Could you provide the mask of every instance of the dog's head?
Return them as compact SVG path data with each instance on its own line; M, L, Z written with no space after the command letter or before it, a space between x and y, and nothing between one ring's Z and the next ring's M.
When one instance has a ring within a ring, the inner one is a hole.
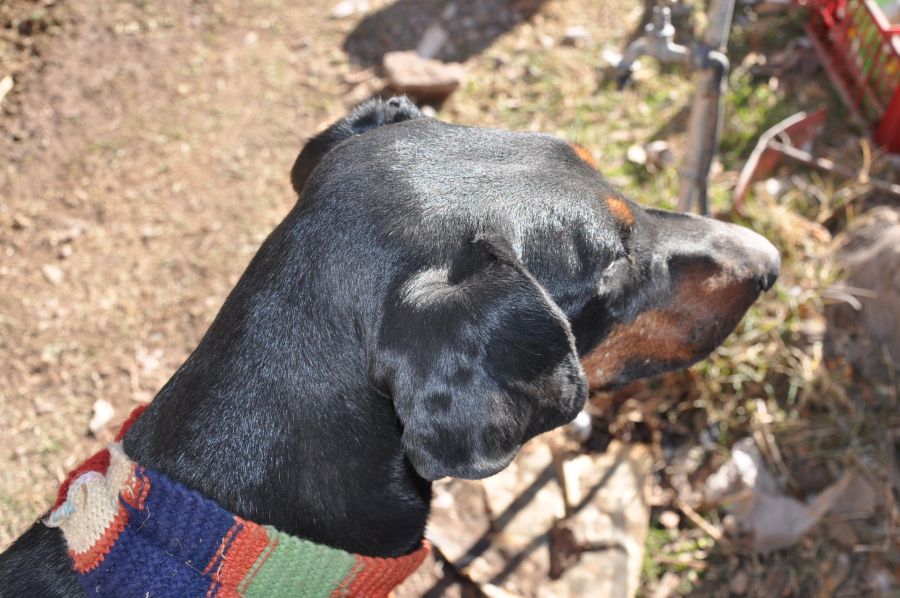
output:
M427 480L448 476L478 479L503 469L526 439L571 420L584 405L589 388L610 388L641 377L688 366L709 354L732 330L761 292L770 288L779 272L779 256L771 244L752 231L711 219L642 208L621 196L578 149L550 136L455 126L424 117L405 98L368 103L307 144L292 174L304 210L314 214L322 205L342 213L341 243L363 243L371 248L344 264L351 278L356 267L375 273L376 312L367 350L371 385L392 401L402 429L402 445L415 470Z

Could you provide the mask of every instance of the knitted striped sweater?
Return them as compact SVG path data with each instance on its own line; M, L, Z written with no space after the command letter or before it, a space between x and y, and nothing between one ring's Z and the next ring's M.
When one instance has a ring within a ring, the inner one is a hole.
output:
M117 441L76 470L59 491L62 499L50 513L44 524L62 529L79 580L88 596L131 597L264 597L385 596L419 566L428 552L427 543L411 554L391 559L361 556L324 546L242 519L163 474L144 468L129 459Z

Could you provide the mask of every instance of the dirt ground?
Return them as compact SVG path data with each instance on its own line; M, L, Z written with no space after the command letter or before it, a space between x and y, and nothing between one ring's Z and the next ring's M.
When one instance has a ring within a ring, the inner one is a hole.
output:
M287 174L304 140L343 114L349 107L385 89L377 67L384 51L413 48L431 21L445 17L451 37L439 58L466 61L470 78L438 112L439 117L460 123L546 131L580 142L596 153L610 179L655 204L672 205L668 190L677 176L672 168L648 176L624 160L626 147L683 124L690 80L671 73L659 74L646 103L608 89L598 74L601 48L621 46L641 17L640 2L596 2L589 0L398 0L369 0L358 13L334 19L335 0L232 0L16 0L0 3L0 79L11 74L15 85L0 105L0 402L0 460L0 551L46 509L64 473L112 438L114 427L134 407L149 400L193 349L257 247L295 201ZM759 120L737 113L722 143L731 156L747 155L737 131L758 132ZM727 553L717 560L723 571L759 571L760 559ZM115 412L111 422L92 435L87 427L97 400L109 401ZM781 109L749 91L744 99L754 110ZM646 428L625 426L635 439L645 439ZM788 571L784 596L798 584ZM803 563L817 559L808 543ZM782 583L760 577L760 588ZM782 574L785 555L770 571ZM675 567L679 573L696 566L693 562ZM454 16L446 20L447 5L456 5ZM711 581L707 595L720 595ZM681 138L669 135L675 149Z

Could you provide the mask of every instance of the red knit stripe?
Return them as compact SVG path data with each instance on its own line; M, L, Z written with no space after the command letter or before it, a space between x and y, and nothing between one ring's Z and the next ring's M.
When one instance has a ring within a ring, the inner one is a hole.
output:
M213 574L213 582L211 589L218 583L220 587L215 596L226 598L237 598L241 595L238 589L239 585L268 546L269 540L266 530L262 526L243 520L236 516L236 520L243 524L227 551L227 555L223 556L223 564Z
M71 471L60 486L58 492L56 501L51 510L58 508L66 499L69 487L76 477L89 471L93 471L101 473L105 473L109 466L110 460L108 449L103 449L85 461L75 469ZM116 441L121 441L124 437L127 431L146 409L149 405L143 405L134 409L127 420L124 422L115 438Z
M351 596L384 597L420 566L430 551L429 543L424 541L422 547L410 554L394 558L381 558L356 555L356 559L363 562L363 566L348 585L339 587L332 593L332 597Z
M135 408L120 428L120 429L115 438L115 442L119 442L123 440L127 432L140 416L149 406L149 404L145 404Z
M203 576L209 574L213 569L217 565L223 560L228 546L231 540L232 536L238 532L241 526L241 522L235 520L235 523L228 531L221 541L217 550L208 564L202 572Z

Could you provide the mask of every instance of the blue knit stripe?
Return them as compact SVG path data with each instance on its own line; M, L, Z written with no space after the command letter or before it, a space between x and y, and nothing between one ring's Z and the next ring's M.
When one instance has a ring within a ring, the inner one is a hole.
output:
M221 543L235 522L233 516L213 502L163 475L145 469L143 473L150 480L150 491L141 510L137 510L125 504L129 511L129 528L136 527L148 540L158 545L162 550L201 572L216 558Z
M155 543L151 541L136 527L129 526L120 536L112 549L95 569L78 577L81 585L88 597L104 598L143 597L148 595L154 598L175 598L202 597L206 595L210 582L196 570L186 565L182 559L168 555Z
M120 498L129 515L128 525L98 567L81 578L82 586L89 596L144 596L148 593L154 597L206 596L212 582L211 574L203 575L204 571L210 563L221 559L220 548L228 532L235 524L234 517L216 504L161 474L141 468L140 475L149 481L150 489L141 509L136 509Z

